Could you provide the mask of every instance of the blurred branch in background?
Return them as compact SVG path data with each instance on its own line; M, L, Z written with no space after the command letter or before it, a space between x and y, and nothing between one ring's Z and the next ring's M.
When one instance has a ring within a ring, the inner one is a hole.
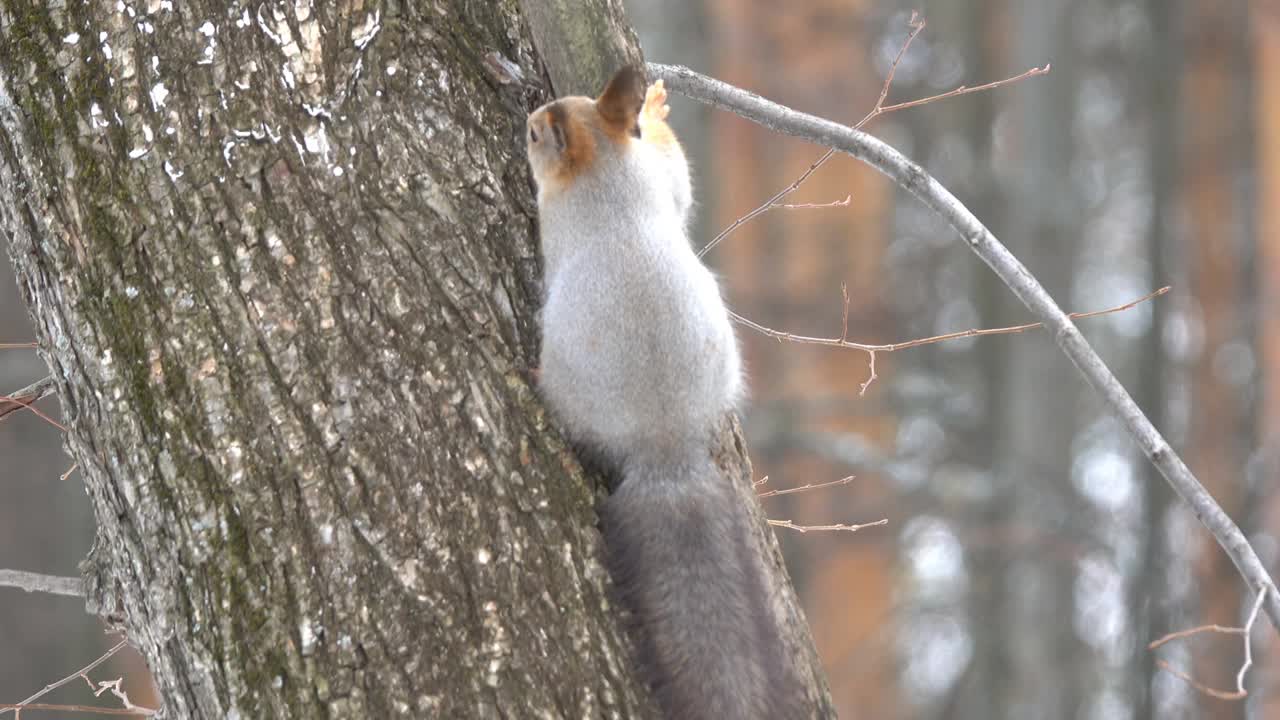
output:
M1253 662L1252 647L1250 641L1250 635L1255 624L1266 594L1264 588L1257 592L1251 611L1245 624L1240 627L1225 627L1217 624L1200 626L1168 634L1148 645L1148 650L1154 650L1171 641L1207 632L1225 634L1235 634L1243 636L1244 658L1236 676L1236 691L1222 691L1206 686L1162 659L1156 659L1157 666L1184 680L1198 691L1215 698L1226 700L1241 700L1249 695L1244 686L1245 677Z
M737 322L755 331L779 341L826 346L868 352L870 372L868 379L859 387L862 395L877 377L875 369L876 354L880 352L892 352L955 339L992 335L1015 334L1044 327L1044 322L1028 323L1009 327L980 329L976 328L888 344L865 344L847 340L849 307L849 294L843 290L843 328L840 338L823 338L798 335L769 328L741 316L731 311L730 315ZM1126 310L1146 301L1166 294L1172 288L1165 286L1133 301L1102 310L1070 313L1068 317L1073 320L1096 317Z
M724 109L782 134L802 138L840 151L865 162L912 194L948 222L1026 307L1054 333L1055 341L1121 421L1137 444L1215 538L1251 586L1264 589L1264 607L1273 625L1280 629L1280 592L1242 532L1211 496L1140 409L1067 316L1022 263L947 189L918 165L887 144L860 131L768 101L752 93L685 68L651 63L648 68L654 77L662 79L667 87L692 99Z

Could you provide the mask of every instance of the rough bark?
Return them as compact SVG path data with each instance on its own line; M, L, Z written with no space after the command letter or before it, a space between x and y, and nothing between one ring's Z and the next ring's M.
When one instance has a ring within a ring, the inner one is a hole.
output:
M536 355L539 272L535 214L522 146L523 114L547 94L492 72L494 52L536 78L544 76L518 3L362 4L91 3L68 5L2 0L0 21L0 225L65 412L68 447L78 462L98 521L98 538L85 565L91 610L118 620L148 661L169 711L178 717L648 717L653 711L632 673L628 645L600 563L594 506L601 484L583 473L542 409L525 372ZM778 611L788 622L788 653L810 684L816 715L831 714L815 653L771 536L764 526L754 541L769 549ZM736 428L726 430L718 458L749 500L749 468Z

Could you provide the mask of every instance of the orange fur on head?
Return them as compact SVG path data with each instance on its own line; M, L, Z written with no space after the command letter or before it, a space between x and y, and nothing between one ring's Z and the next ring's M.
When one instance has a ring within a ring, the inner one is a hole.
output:
M598 99L575 96L563 98L549 103L534 111L528 118L528 150L535 177L543 192L556 192L573 182L576 177L593 166L601 149L596 146L599 140L607 140L619 145L625 145L641 135L640 113L645 101L644 75L636 67L624 67L615 74Z
M530 155L538 182L548 185L547 190L554 190L572 182L574 178L592 166L596 156L596 139L591 127L591 116L596 114L592 101L581 97L569 97L548 104L535 111L528 119Z

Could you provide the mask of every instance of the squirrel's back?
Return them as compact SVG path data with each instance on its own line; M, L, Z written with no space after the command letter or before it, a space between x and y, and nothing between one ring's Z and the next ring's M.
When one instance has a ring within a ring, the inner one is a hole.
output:
M539 108L529 118L528 153L537 184L546 284L539 380L541 392L572 438L620 467L623 479L600 509L607 561L616 589L636 624L640 661L662 709L674 720L792 720L800 717L801 692L787 666L762 569L749 532L749 514L710 459L711 436L722 415L733 407L742 391L739 351L716 280L691 249L685 221L691 202L688 168L678 143L666 124L661 85L646 92L640 71L625 68L616 75L599 99L565 98Z
M623 126L611 126L594 101L568 97L537 110L530 118L530 158L539 179L540 224L546 276L540 379L547 399L577 439L606 448L617 459L634 447L685 443L692 434L705 432L737 402L742 390L740 357L716 279L692 251L686 234L684 213L688 211L687 167L678 173L671 167L685 162L673 135L656 142L637 137L640 104ZM686 185L673 187L673 176L683 174ZM665 123L649 123L654 136Z

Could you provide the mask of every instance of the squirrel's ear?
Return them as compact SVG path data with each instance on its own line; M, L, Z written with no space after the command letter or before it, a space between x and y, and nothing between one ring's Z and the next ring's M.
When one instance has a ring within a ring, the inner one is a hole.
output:
M638 117L644 102L646 84L643 72L635 66L625 66L615 73L596 102L598 111L605 123L622 132L637 136L639 130Z

